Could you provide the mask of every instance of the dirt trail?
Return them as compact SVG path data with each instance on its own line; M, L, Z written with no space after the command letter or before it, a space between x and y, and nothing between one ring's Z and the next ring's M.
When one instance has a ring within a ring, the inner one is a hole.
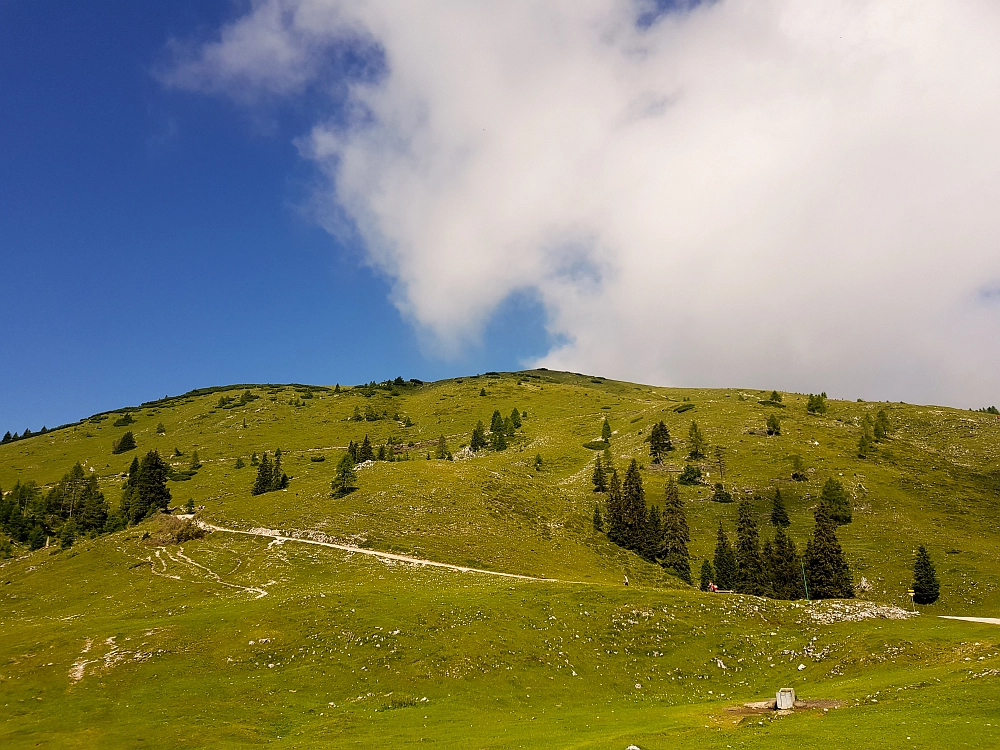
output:
M989 624L1000 625L1000 618L972 617L948 616L938 616L942 619L958 620L962 621L982 623Z
M600 585L595 582L573 581L486 570L440 562L403 555L379 551L338 543L307 538L286 536L275 530L267 529L253 529L246 531L226 528L198 521L199 526L211 531L254 536L271 539L273 543L281 544L287 542L292 542L315 545L353 553L366 555L385 560L429 567L443 568L459 572L472 573L508 578L541 582L564 583L583 585Z

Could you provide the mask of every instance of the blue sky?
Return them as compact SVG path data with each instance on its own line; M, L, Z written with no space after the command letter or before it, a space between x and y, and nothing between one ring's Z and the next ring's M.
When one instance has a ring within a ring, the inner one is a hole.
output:
M1000 402L1000 327L999 100L1000 8L994 0L864 0L848 5L630 0L517 1L259 0L82 3L14 0L0 3L0 255L5 281L0 330L0 432L33 430L198 387L239 382L355 383L401 376L425 379L538 365L652 384L829 393L831 397L981 407Z
M518 368L524 358L545 353L546 337L539 308L526 296L506 303L486 329L481 342L445 359L424 345L389 300L390 282L367 265L362 247L340 243L317 225L307 209L316 170L300 158L292 140L309 126L298 107L281 103L252 111L222 99L166 88L153 74L166 58L169 38L199 39L233 16L232 3L194 2L144 3L9 2L0 4L0 249L4 272L4 312L0 318L0 432L50 427L100 411L208 385L241 382L353 383L398 376L432 379L473 371Z

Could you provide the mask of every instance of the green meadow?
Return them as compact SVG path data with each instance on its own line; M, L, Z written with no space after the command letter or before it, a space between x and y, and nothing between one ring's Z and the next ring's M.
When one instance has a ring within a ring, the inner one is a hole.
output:
M534 579L516 579L384 559L303 542L219 531L177 544L169 533L178 522L161 514L119 532L31 551L20 544L0 566L0 747L354 747L533 748L715 748L1000 747L1000 630L991 625L942 619L938 615L1000 617L1000 570L996 528L1000 513L1000 421L991 414L940 407L830 400L825 415L808 414L806 394L784 394L781 407L766 403L770 391L660 388L535 369L373 389L302 386L237 386L155 401L0 445L0 486L6 493L18 482L52 486L77 462L97 476L107 501L116 507L131 460L155 449L179 471L168 484L177 515L192 501L198 521L241 532L256 529ZM680 488L691 531L692 571L713 552L720 520L732 537L738 505L712 502L712 485L721 479L737 499L754 496L762 538L770 536L770 496L780 487L792 522L788 533L804 550L823 482L841 480L853 503L853 522L837 529L856 586L864 576L871 589L852 601L794 602L702 592L609 542L593 525L592 471L604 418L612 425L611 454L619 471L638 458L648 503L661 503L667 479L685 467L687 427L696 420L711 447L700 463L706 484ZM357 491L335 498L330 485L346 446L367 436L374 445L396 444L398 461L376 461L357 470ZM527 414L507 450L463 451L477 422L516 408ZM917 545L927 546L941 582L941 599L904 618ZM254 496L252 456L280 448L288 489ZM889 415L890 435L864 460L856 455L864 418L882 409ZM812 705L787 715L749 710L743 704L770 698L784 686ZM660 467L649 460L649 429L663 419L677 447ZM134 433L137 449L114 455L111 447L127 428ZM433 458L442 434L455 460ZM766 419L777 412L782 434L766 435ZM794 456L799 456L805 481L791 480ZM196 450L202 467L184 475ZM113 426L127 411L135 423Z

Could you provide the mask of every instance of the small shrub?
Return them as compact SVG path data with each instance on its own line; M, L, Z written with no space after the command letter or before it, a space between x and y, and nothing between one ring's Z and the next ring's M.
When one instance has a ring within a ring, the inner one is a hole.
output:
M771 414L767 417L766 424L766 433L770 436L779 436L781 433L780 420L775 414Z
M692 410L696 408L695 404L691 403L683 403L672 409L676 413L683 413Z
M157 425L156 432L157 434L161 435L166 433L166 429L162 422Z
M696 485L701 484L702 474L700 467L689 464L684 467L678 478L678 483L684 485Z
M132 450L136 448L136 442L133 433L130 431L126 431L118 440L114 441L112 448L112 454L118 454Z
M130 412L126 412L123 416L114 421L113 424L116 427L121 427L130 425L135 422Z
M722 483L716 483L714 489L712 500L721 503L729 503L733 502L733 496L727 491L726 491Z
M323 455L318 455L316 456L311 456L310 459L311 462L324 462L327 458Z

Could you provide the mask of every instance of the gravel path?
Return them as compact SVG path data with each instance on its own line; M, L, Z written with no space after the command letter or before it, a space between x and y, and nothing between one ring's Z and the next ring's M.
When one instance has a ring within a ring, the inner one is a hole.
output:
M989 624L1000 625L1000 618L970 617L948 616L939 616L940 618L945 619L956 620Z

